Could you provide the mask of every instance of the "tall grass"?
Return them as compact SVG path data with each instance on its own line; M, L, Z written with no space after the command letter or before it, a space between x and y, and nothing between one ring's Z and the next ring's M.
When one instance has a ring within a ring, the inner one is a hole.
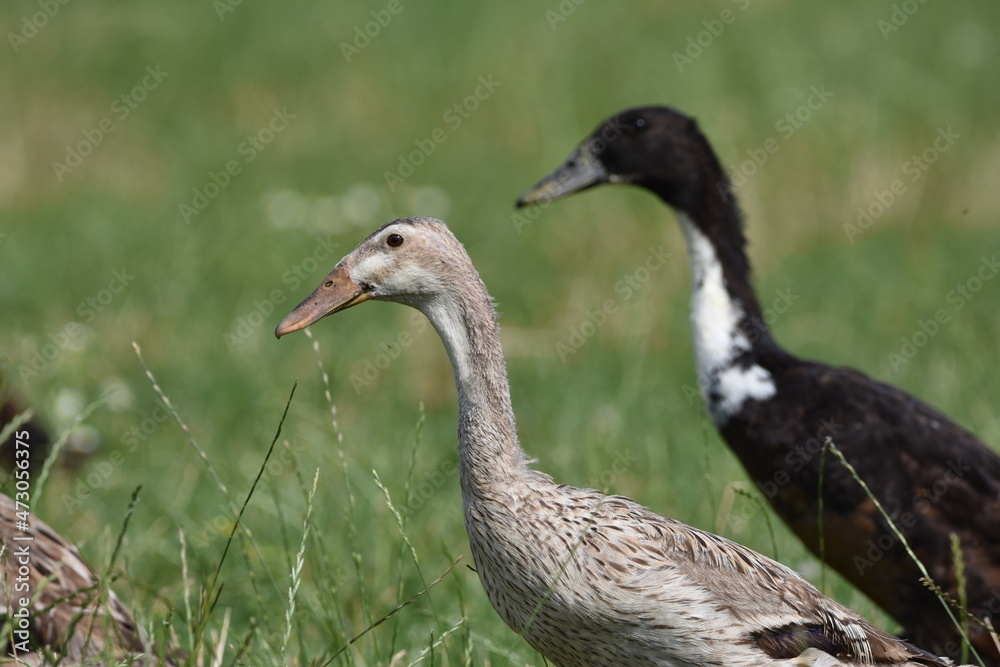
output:
M10 100L0 110L0 307L5 315L0 347L9 383L59 434L73 429L99 435L99 448L77 469L52 466L35 510L97 563L106 563L133 488L144 487L116 561L114 587L158 637L174 635L198 663L300 664L542 664L493 612L468 564L465 536L457 481L454 390L448 361L427 322L403 309L368 305L363 317L335 318L315 328L326 370L320 374L308 338L273 341L272 328L363 237L392 216L441 215L465 244L499 306L519 431L526 450L559 481L626 494L656 511L732 537L819 580L819 566L780 522L739 492L746 475L713 431L696 396L687 307L690 279L680 235L660 202L639 191L606 189L554 204L521 229L510 219L515 196L557 164L601 118L629 105L666 102L696 116L727 166L743 163L819 85L834 94L739 187L762 304L789 288L799 298L772 322L777 338L802 356L855 366L928 400L991 443L997 443L998 281L988 280L958 308L949 298L998 248L997 138L992 67L999 45L988 27L1000 21L997 3L925 4L897 32L879 32L893 3L751 4L681 73L673 57L733 3L627 6L582 3L564 22L549 23L559 4L409 2L349 64L341 49L386 3L241 3L219 17L212 3L67 3L26 43L0 60ZM562 360L556 350L644 259L650 247L663 245L672 258L576 352ZM403 184L390 190L384 176L440 126L448 135ZM862 235L849 239L844 229L899 177L907 189ZM115 126L62 181L52 169L107 117ZM831 572L824 590L893 631L892 621ZM914 181L901 170L948 128L962 136ZM122 120L111 106L141 83L148 66L170 73ZM239 147L284 109L295 117L249 162ZM187 223L181 210L234 160L241 170ZM901 366L889 360L941 308L950 318ZM491 75L500 85L454 128L443 117ZM35 0L15 0L0 7L5 36L40 9ZM176 421L133 354L135 340L187 430ZM301 383L269 459L273 436L295 378Z

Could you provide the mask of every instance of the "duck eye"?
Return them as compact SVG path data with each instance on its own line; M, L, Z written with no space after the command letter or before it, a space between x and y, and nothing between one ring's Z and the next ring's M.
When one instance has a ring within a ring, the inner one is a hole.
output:
M324 286L328 288L333 286L333 281L326 281L328 282L324 283Z
M636 128L640 128L644 127L645 123L645 120L640 118L636 120L635 125Z
M398 247L402 245L404 241L404 239L401 235L397 234L391 234L386 238L386 243L391 247Z

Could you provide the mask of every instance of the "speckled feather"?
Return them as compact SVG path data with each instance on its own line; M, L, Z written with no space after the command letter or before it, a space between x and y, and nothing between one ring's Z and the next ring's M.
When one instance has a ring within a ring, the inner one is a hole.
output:
M105 664L109 655L136 665L162 664L147 655L150 649L146 646L143 635L131 613L111 590L102 591L100 580L76 549L59 536L52 528L35 516L30 517L28 531L22 531L16 527L16 509L13 499L0 493L0 541L3 545L0 613L6 621L19 609L18 599L30 596L29 642L32 650L27 654L18 652L17 657L23 664L38 665L58 663L65 666ZM27 559L28 593L17 587L24 582L23 559ZM2 650L4 655L11 655L14 648L8 639ZM0 657L0 664L15 664L13 659ZM18 541L13 538L30 536L32 541ZM171 659L164 664L175 664Z
M880 631L850 610L830 600L789 569L731 541L657 515L626 498L553 483L547 475L533 470L518 442L496 317L490 298L464 249L441 221L419 218L388 222L340 262L323 284L277 327L280 335L305 327L323 317L368 298L402 302L424 311L440 334L451 359L458 389L460 470L465 522L478 575L493 605L505 622L556 666L637 665L767 665L818 664L949 665ZM797 657L813 645L823 650Z
M505 483L466 507L466 524L477 569L492 603L508 625L553 662L562 665L669 665L673 664L766 665L777 659L795 658L808 647L816 647L851 664L945 664L877 629L853 612L827 598L791 570L729 540L659 516L624 497L558 485L528 473L523 480Z

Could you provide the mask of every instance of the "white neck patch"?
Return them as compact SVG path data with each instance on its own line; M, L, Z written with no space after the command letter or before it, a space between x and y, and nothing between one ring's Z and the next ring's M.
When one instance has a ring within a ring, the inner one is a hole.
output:
M740 303L733 299L726 288L722 267L714 248L709 240L685 214L677 212L687 245L693 280L691 308L692 326L699 384L713 422L719 427L741 409L747 399L766 400L777 391L769 371L758 365L745 368L733 364L739 355L751 349L751 343L739 326L744 314Z
M455 303L441 299L436 299L418 308L429 318L441 338L454 369L457 387L460 394L467 390L472 379L472 351L470 345L469 334L464 323L461 311Z

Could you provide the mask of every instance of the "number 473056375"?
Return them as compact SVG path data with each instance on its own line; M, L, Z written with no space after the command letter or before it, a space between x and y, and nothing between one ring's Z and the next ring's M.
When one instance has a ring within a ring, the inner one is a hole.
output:
M15 449L16 467L15 474L16 482L15 486L17 490L15 494L16 509L18 510L18 520L27 520L21 517L23 506L23 513L27 516L30 484L29 479L30 473L29 469L30 461L30 431L24 430L15 433Z

